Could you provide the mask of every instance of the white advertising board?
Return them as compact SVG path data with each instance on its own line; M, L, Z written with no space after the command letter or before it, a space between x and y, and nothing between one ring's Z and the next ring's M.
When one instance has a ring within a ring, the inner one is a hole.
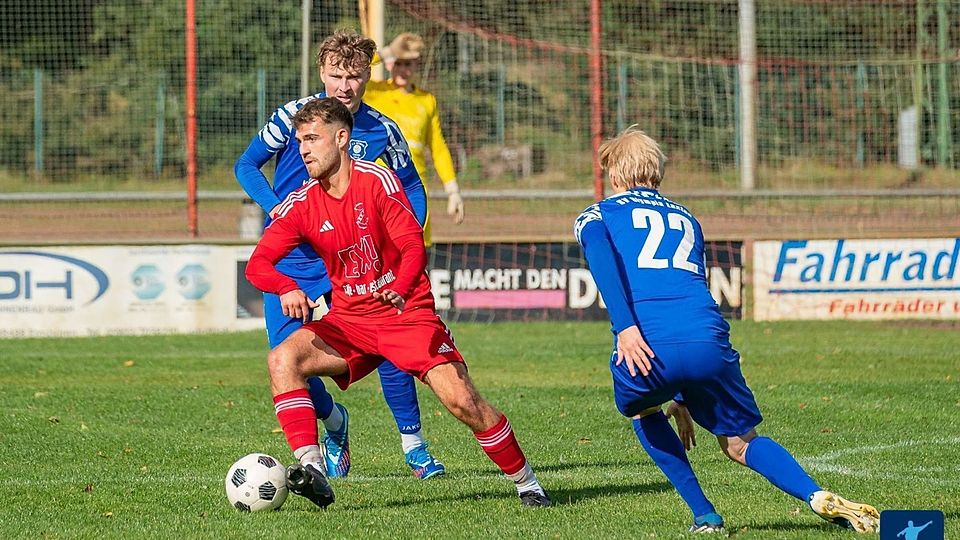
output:
M960 237L947 239L827 240L763 241L754 243L754 318L759 321L797 319L861 319L884 320L907 319L960 319Z
M180 245L176 246L121 246L0 248L0 337L65 336L81 336L245 330L263 328L262 312L258 313L257 298L241 301L240 289L244 279L237 271L238 262L247 260L253 246Z

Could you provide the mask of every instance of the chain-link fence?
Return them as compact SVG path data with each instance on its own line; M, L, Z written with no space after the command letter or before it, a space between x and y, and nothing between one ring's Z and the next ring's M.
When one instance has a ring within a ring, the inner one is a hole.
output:
M679 0L647 2L602 1L603 132L606 137L635 122L660 141L671 160L663 191L689 203L704 219L708 235L733 236L932 234L960 231L960 178L955 169L960 151L960 0L757 0L755 10L757 69L757 191L740 193L740 26L738 0ZM139 202L141 192L183 192L185 170L184 7L181 1L30 2L11 0L0 5L0 188L5 192L85 192L66 201L5 197L0 203L0 221L6 242L68 239L94 241L186 238L186 206L179 195ZM467 195L467 222L460 227L436 215L435 239L566 236L577 211L591 201L592 155L590 136L589 2L387 0L384 20L387 40L402 31L418 32L427 42L420 83L438 96L443 127ZM219 240L238 239L240 198L231 165L275 106L299 96L301 7L298 2L268 4L251 0L211 0L197 4L198 173L200 190L236 193L200 197L200 237ZM361 28L356 1L314 2L310 23L314 44L338 27ZM129 195L125 200L98 200L104 193ZM315 70L307 86L321 88Z

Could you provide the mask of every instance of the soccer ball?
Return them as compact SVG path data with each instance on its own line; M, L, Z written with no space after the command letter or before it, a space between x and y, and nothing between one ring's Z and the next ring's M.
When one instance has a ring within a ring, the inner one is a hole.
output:
M227 473L225 480L225 490L229 503L238 510L245 512L271 510L279 509L288 495L288 491L284 466L276 459L268 455L257 453L252 453L241 458L232 465Z

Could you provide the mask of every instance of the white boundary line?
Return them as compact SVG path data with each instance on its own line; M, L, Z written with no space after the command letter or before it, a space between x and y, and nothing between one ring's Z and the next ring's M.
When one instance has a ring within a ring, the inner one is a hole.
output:
M874 480L893 480L912 481L941 486L960 486L960 465L936 467L912 466L893 469L881 466L871 469L836 464L831 462L840 458L864 454L869 454L891 450L916 447L943 446L947 445L954 446L960 444L960 437L941 437L923 441L902 441L894 443L862 446L831 451L815 456L799 458L805 468L811 471L834 473Z

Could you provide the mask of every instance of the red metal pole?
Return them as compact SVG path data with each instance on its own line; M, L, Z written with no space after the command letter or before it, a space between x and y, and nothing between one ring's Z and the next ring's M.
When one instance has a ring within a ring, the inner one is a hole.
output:
M593 175L596 201L602 200L604 196L603 172L600 166L598 155L602 139L602 92L603 88L602 77L601 34L601 0L591 0L590 12L591 30L590 62L591 102L591 137L593 152Z
M186 99L186 162L187 184L187 203L188 225L189 232L192 237L198 237L196 159L196 44L195 9L195 0L186 0Z

